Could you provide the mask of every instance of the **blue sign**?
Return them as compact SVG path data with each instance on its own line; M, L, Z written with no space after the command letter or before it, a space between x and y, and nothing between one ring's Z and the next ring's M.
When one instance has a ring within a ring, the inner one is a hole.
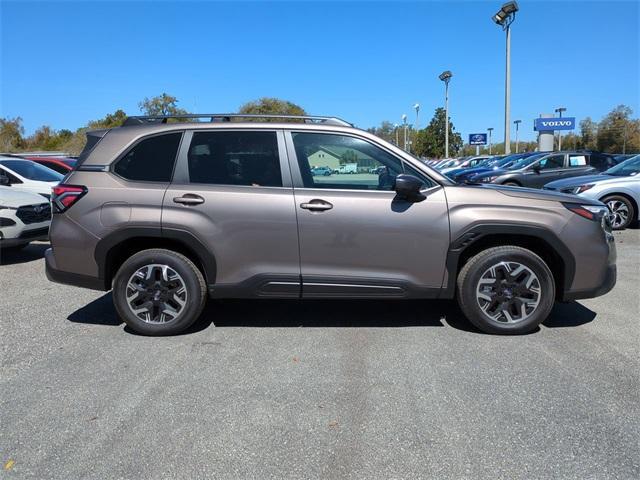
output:
M472 145L486 145L487 143L487 134L485 133L479 133L475 134L469 134L469 144Z
M575 117L563 117L561 118L536 118L534 122L534 131L545 131L568 130L575 130Z

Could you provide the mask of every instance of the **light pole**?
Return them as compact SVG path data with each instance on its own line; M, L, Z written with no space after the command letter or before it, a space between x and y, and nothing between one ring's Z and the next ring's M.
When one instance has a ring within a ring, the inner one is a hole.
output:
M515 120L513 123L515 124L515 134L516 152L514 153L519 153L519 147L518 136L519 124L523 121L519 120Z
M447 70L443 72L439 75L439 79L445 83L445 158L449 158L449 126L448 103L448 88L449 82L452 77L452 72Z
M395 140L396 146L399 146L399 138L398 130L399 126L398 124L394 124L395 134Z
M492 151L492 131L495 129L492 127L488 127L487 129L489 133L489 155L491 155Z
M402 119L404 126L404 150L407 151L407 115L405 114L402 115Z
M519 9L516 1L510 1L502 5L501 9L491 18L495 23L501 26L506 33L506 61L505 84L505 130L504 134L505 150L505 154L511 153L510 144L510 91L511 87L510 56L510 26L515 19L516 13Z
M416 113L416 117L415 130L417 131L419 128L419 113L420 107L419 103L415 103L413 107L415 109Z
M560 129L558 132L558 150L561 151L562 149L562 132ZM559 118L562 118L562 113L567 110L565 109L567 108L561 107L555 109L555 112L559 114Z

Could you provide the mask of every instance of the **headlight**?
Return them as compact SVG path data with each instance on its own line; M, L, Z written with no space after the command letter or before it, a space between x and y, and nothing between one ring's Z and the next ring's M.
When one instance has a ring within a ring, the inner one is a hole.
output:
M580 216L589 220L601 223L603 229L607 230L608 228L609 209L605 206L589 205L582 205L578 203L562 203L567 209Z
M579 194L590 189L595 185L593 184L584 184L586 185L581 185L574 188L572 192L574 194Z

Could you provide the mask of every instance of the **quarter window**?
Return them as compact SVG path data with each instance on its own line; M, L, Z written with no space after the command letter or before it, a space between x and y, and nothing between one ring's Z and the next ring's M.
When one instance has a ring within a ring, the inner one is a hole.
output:
M569 158L569 166L571 167L575 167L586 166L587 164L587 160L585 155L570 155Z
M115 173L129 180L167 183L171 181L172 174L179 145L182 134L180 131L176 133L164 134L144 139L135 145L123 158L119 160L114 169Z
M188 163L190 182L220 185L232 185L282 187L282 182L276 133L255 131L251 132L243 131L230 131L226 132L195 132L188 153Z
M405 171L419 177L427 183L429 182L411 168L404 166L401 160L368 142L354 137L331 134L293 132L292 136L296 154L305 188L313 188L367 190L375 190L388 191L393 190L396 176Z

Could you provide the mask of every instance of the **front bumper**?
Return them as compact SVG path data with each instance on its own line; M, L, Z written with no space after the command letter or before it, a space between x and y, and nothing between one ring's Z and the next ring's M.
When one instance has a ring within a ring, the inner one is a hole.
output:
M604 279L600 285L592 289L576 291L570 291L565 293L563 300L568 301L580 299L592 298L604 295L613 289L616 283L617 277L617 268L615 264L611 264L607 267Z
M105 291L110 290L105 284L104 279L63 271L58 269L55 261L55 257L53 253L53 249L50 248L45 251L45 269L48 280L58 283L96 290Z
M39 241L48 240L49 230L49 226L27 229L19 229L16 227L9 227L15 231L8 232L9 228L3 228L0 232L0 248L17 246L20 245L25 245L33 241Z

